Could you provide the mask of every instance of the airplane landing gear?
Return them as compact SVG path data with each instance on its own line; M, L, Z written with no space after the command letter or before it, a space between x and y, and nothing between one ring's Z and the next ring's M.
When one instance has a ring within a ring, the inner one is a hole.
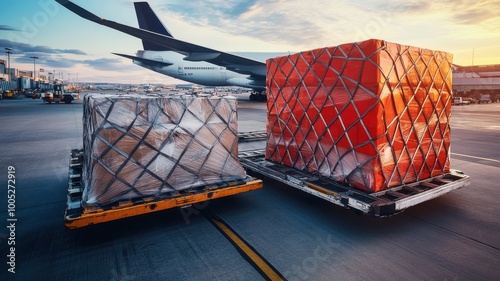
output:
M250 95L249 99L252 101L265 101L267 100L266 93L267 92L263 91L259 93L254 93L253 91Z

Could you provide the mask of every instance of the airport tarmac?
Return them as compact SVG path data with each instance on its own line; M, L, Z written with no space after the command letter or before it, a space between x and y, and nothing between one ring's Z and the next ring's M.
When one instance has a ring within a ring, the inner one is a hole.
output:
M17 100L0 100L0 178L4 187L0 192L0 280L263 280L262 276L214 226L204 214L215 213L283 276L289 280L500 280L500 190L498 186L500 179L500 103L452 107L452 168L462 170L471 177L471 185L409 209L390 218L377 218L360 215L271 180L265 180L263 189L213 201L186 209L174 209L69 231L63 225L70 149L82 147L82 101L69 104L43 104L40 100L21 99ZM266 103L249 102L243 94L238 108L240 131L264 130L265 126ZM9 167L15 170L15 217L8 217L7 183ZM12 255L13 246L15 273L8 272ZM8 228L13 222L16 229Z

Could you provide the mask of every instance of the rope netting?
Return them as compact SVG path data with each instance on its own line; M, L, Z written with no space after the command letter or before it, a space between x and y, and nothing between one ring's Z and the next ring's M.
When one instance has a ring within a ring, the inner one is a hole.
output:
M84 164L83 173L84 185L83 202L87 205L102 205L123 200L161 195L197 187L245 178L246 174L238 159L237 99L230 97L175 95L109 95L95 94L85 96L83 117L84 129Z
M449 171L450 125L452 83L451 54L392 43L374 39L366 41L313 50L267 60L268 113L266 159L288 166L330 178L370 192L376 192L390 187L431 177Z

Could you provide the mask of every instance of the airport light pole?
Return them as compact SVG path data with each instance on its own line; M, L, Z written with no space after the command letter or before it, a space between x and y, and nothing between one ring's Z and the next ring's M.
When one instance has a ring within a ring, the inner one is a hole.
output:
M36 62L35 64L36 59L40 59L39 58L38 56L32 56L29 58L33 58L34 64L33 79L34 82L35 80L35 76Z
M12 48L5 47L7 48L5 48L7 55L8 53L8 67L9 81L11 81L11 77L10 73L11 75L10 64L10 54L12 54Z

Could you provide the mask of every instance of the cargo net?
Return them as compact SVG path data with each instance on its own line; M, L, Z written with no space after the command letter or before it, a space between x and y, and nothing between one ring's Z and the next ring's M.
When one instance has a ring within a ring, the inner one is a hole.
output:
M231 97L213 97L142 95L87 95L84 100L84 161L83 176L84 182L83 205L101 206L118 201L176 193L182 190L208 185L243 179L246 174L238 159L238 149L236 99Z
M451 93L452 72L451 68L452 56L446 52L433 51L376 40L367 41L313 50L267 60L268 113L266 159L341 182L369 192L375 192L391 187L420 180L448 172L449 166Z

